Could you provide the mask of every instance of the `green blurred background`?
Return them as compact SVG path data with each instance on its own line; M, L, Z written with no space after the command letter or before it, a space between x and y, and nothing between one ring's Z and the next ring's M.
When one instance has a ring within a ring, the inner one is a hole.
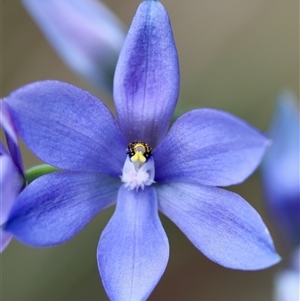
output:
M162 0L170 15L178 51L181 69L181 91L178 109L182 112L199 107L213 107L225 110L241 117L260 129L265 130L272 115L276 94L285 88L289 88L299 97L299 0L229 0L225 1L207 0ZM98 215L78 236L65 244L54 248L40 249L29 248L13 240L1 257L1 300L6 301L20 300L25 301L39 300L43 301L84 300L108 300L101 283L96 263L96 249L101 232L113 212L112 208ZM272 301L273 277L286 263L287 248L278 236L273 222L269 217L263 203L258 174L254 174L244 184L229 188L239 193L259 211L269 228L279 252L283 257L283 262L279 265L263 271L247 272L235 271L223 268L205 258L170 221L161 217L170 241L171 255L167 270L149 300L158 301L170 300L175 301ZM2 98L18 87L30 82L45 79L57 79L74 84L90 91L112 106L112 101L109 96L99 93L67 68L48 44L19 1L2 0L2 69L1 92ZM105 2L120 18L129 27L131 20L140 1L105 0ZM39 162L23 147L25 166L27 168Z

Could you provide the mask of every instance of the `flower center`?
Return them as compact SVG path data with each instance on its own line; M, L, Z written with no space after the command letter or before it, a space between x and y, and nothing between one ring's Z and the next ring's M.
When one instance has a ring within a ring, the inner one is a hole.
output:
M139 141L130 142L126 150L126 153L129 154L130 160L134 163L136 167L138 167L145 163L151 156L151 152L152 150L150 146L146 143Z
M151 154L152 149L148 144L140 141L136 141L129 143L126 152L128 155L126 159L123 167L121 179L124 183L126 187L130 190L136 189L137 190L140 188L144 189L145 186L151 185L154 181L155 171L153 158Z

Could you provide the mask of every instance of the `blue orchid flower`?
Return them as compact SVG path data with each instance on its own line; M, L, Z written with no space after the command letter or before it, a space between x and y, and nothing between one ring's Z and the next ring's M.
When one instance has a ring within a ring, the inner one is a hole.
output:
M5 133L7 142L10 152L5 147L0 140L0 207L0 254L7 246L12 238L11 234L4 230L4 226L8 219L8 217L15 202L24 185L24 170L18 143L17 133L7 110L5 102L0 101L0 124Z
M300 182L299 178L300 134L300 117L295 96L289 92L284 92L278 96L276 110L269 129L269 136L273 142L266 155L263 161L262 168L262 179L266 202L269 210L282 236L284 241L289 243L291 247L296 247L300 245L300 229L299 225L300 217Z
M42 31L49 42L68 66L84 78L105 91L111 93L112 89L113 76L118 56L125 38L125 32L124 27L120 20L100 1L92 0L22 0L25 7Z
M171 219L201 252L214 262L233 269L254 270L268 267L280 261L269 233L259 214L241 196L218 187L236 184L245 180L257 167L269 142L262 134L240 119L222 111L210 109L199 109L191 111L178 118L168 132L169 124L176 105L179 91L179 67L176 49L167 11L160 2L148 0L141 3L133 20L117 64L114 82L114 98L117 115L117 120L103 103L89 93L71 85L56 81L43 81L27 85L13 92L6 99L20 136L32 151L45 162L63 170L36 179L23 191L13 209L5 228L23 243L39 247L51 246L64 243L75 235L100 212L110 206L116 204L115 212L101 235L97 251L98 266L105 289L111 300L144 300L149 296L165 270L169 256L169 242L158 215L159 211Z

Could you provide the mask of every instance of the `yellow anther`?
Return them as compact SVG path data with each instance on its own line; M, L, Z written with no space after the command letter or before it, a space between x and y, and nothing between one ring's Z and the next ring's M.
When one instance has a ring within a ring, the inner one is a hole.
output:
M131 158L131 161L134 162L138 162L138 161L142 163L145 163L146 162L146 158L145 157L141 151L137 151Z
M127 149L126 148L126 152L129 156L132 163L133 162L136 167L136 168L140 168L143 164L147 162L147 161L151 156L151 147L146 143L139 141L134 141L130 143L129 142Z

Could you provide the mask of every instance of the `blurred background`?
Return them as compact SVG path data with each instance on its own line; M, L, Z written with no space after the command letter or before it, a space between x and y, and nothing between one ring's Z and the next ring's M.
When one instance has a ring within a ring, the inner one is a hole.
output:
M299 0L229 0L225 1L203 0L163 0L162 2L168 10L178 51L181 70L181 89L178 110L181 113L197 107L213 107L228 111L246 120L261 130L265 130L271 118L275 104L275 97L282 89L289 88L299 97ZM112 208L97 216L80 234L65 244L54 248L42 249L29 248L13 240L1 257L1 296L3 301L18 301L108 300L101 283L96 262L96 249L100 234L113 212ZM273 276L286 262L287 248L278 236L276 229L264 206L258 173L254 173L244 184L228 188L237 192L247 200L260 213L270 230L275 242L276 247L283 260L280 264L267 270L252 272L244 272L225 269L210 261L200 253L170 221L163 217L161 218L169 238L171 253L167 270L149 300L154 301L170 300L175 301L272 301ZM20 1L2 0L2 68L1 93L3 97L15 89L30 82L45 79L56 79L71 83L92 92L112 107L112 100L110 96L95 89L65 66L23 7ZM128 28L140 1L105 0L106 5L112 9ZM22 145L26 169L39 162Z

